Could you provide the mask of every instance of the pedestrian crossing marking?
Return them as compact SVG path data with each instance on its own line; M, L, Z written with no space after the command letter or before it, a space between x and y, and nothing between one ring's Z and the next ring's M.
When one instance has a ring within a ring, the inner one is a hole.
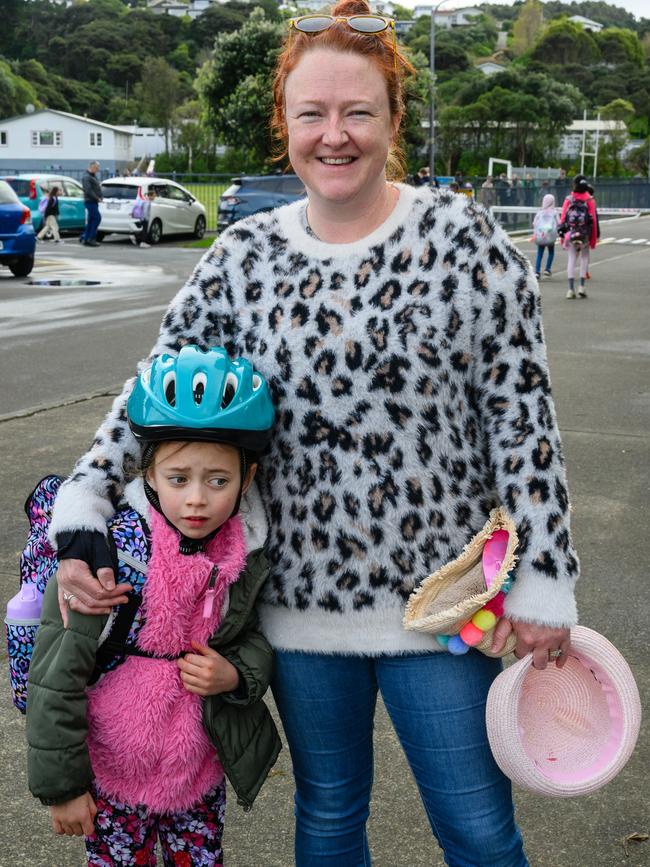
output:
M646 244L647 242L648 241L644 238L640 238L642 239L636 239L631 242L634 245Z
M621 244L629 243L633 239L628 237L627 238L623 238L616 240L615 244L616 243L620 245Z
M598 242L599 247L600 246L614 242L616 239L613 237L609 237L603 239Z

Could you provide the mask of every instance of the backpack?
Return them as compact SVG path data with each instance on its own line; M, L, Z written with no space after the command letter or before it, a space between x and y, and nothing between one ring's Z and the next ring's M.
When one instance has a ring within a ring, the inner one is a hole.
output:
M24 714L26 705L29 666L39 623L42 597L48 582L57 573L58 558L48 539L48 533L57 492L65 479L51 474L40 481L26 500L25 509L30 525L29 536L20 557L20 590L8 603L6 625L10 678L14 705ZM178 658L170 656L161 657L141 650L135 646L137 635L144 621L142 614L142 588L146 580L149 551L148 533L140 515L133 508L127 507L115 514L108 526L116 545L119 565L118 581L131 583L134 589L127 603L113 610L99 639L95 670L90 681L92 685L101 675L117 667L129 655L170 659Z
M44 215L47 208L48 202L49 200L47 196L43 196L39 201L38 206L39 214Z
M576 247L580 247L589 242L592 224L592 216L589 209L589 202L592 198L585 200L574 199L573 195L568 198L570 203L566 212L562 227L564 236L568 236L568 240Z
M145 204L143 200L138 199L134 205L132 209L131 214L132 218L139 220L144 220L144 208Z
M537 245L542 246L551 246L556 243L558 232L557 223L557 219L552 217L539 222L534 229L534 240Z

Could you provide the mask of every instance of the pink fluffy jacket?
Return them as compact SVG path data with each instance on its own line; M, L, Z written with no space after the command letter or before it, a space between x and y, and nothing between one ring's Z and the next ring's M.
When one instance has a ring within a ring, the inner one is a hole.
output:
M184 689L176 662L130 656L115 670L106 674L88 693L88 747L97 786L103 794L131 805L143 804L155 813L179 812L189 808L223 780L223 770L202 725L202 698ZM246 563L247 550L240 517L230 519L202 553L184 557L178 550L178 533L151 508L148 519L152 532L152 549L148 575L143 591L143 611L146 618L137 638L137 647L159 654L176 654L191 650L190 639L205 644L220 624L229 585L237 580ZM207 620L203 616L204 593L214 564L220 567L213 609Z

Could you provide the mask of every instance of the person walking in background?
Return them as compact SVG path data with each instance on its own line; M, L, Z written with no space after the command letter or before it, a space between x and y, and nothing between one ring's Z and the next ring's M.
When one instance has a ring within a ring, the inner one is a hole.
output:
M487 208L492 208L496 202L496 192L493 177L488 175L481 186L481 189L479 195L479 200L482 205Z
M533 221L533 239L537 246L537 253L535 267L536 279L540 279L542 263L545 249L547 252L547 258L546 267L543 273L545 277L550 277L552 265L555 253L555 245L558 235L558 220L555 203L555 197L551 194L546 194L543 199L541 208L536 214Z
M589 192L589 185L583 175L577 175L574 179L572 192L564 201L559 229L563 246L568 252L568 263L567 267L568 281L567 299L575 299L575 262L580 259L578 298L587 298L585 283L588 273L590 250L596 247L598 235L598 221L595 200Z
M51 234L53 240L57 243L62 243L60 236L58 222L57 218L59 214L58 196L60 191L57 186L53 186L47 193L46 198L46 203L43 212L44 221L42 229L37 235L37 239L42 241L47 240L47 236Z
M138 220L141 224L138 233L129 236L131 243L142 248L149 248L151 244L147 243L148 231L150 222L151 206L155 198L155 191L153 187L149 187L146 192L143 200L138 200L132 211L132 216Z
M84 231L78 240L86 246L95 247L99 246L96 239L97 231L101 221L101 216L99 212L99 204L102 200L102 190L96 175L100 165L97 161L91 161L82 179L82 183L86 213L86 223Z

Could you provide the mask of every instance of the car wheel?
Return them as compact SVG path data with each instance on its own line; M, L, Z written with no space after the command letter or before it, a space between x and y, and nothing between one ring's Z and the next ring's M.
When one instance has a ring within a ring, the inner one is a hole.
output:
M27 277L31 272L34 265L34 256L25 256L9 264L8 266L15 277Z
M206 228L206 222L205 218L201 214L197 218L194 230L194 237L197 239L202 239L204 236Z
M148 239L151 244L157 244L161 241L162 237L162 225L160 219L155 219L150 225L148 235Z
M102 242L106 236L107 233L98 231L96 234L96 238L97 242Z

